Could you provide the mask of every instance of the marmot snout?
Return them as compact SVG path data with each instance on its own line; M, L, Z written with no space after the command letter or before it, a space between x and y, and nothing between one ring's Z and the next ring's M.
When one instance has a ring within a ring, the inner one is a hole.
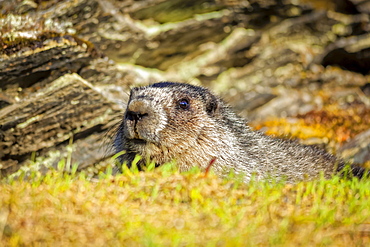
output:
M156 130L160 123L159 119L150 101L143 99L136 99L131 101L129 105L125 114L125 121L126 123L124 131L125 131L125 136L129 139L135 139L153 142L157 142L160 141L156 138Z

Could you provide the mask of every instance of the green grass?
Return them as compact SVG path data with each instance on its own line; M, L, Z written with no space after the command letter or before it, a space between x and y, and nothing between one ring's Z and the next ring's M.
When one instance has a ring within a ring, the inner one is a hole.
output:
M115 176L100 174L99 179L87 178L84 173L67 174L59 171L50 171L43 175L35 171L26 177L14 178L3 180L0 184L0 246L177 246L368 246L370 242L370 180L345 180L335 177L329 180L322 179L294 184L258 182L243 185L237 178L221 179L213 175L195 171L181 174L168 167L144 172L131 171L126 169L122 175Z

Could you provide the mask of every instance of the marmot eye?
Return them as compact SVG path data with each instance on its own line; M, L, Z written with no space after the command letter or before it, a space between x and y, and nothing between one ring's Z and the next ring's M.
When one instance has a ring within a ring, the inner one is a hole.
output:
M188 100L186 99L181 99L178 104L179 104L180 108L183 109L188 109L190 105Z

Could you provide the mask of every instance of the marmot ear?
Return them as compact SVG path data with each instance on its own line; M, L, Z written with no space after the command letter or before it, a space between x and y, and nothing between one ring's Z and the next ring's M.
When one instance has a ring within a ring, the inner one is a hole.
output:
M217 112L219 107L219 103L217 98L213 95L210 95L210 96L207 101L206 106L206 110L207 114L211 116L215 116Z

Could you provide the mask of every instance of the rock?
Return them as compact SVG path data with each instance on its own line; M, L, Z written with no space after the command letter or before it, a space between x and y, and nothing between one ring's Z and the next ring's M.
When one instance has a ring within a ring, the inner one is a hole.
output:
M353 138L348 142L341 147L339 148L338 152L340 156L356 164L363 164L370 161L370 129L368 130L363 132L359 134Z
M14 100L7 95L3 93L0 92L0 109L6 106L10 105L14 103Z
M259 107L255 109L251 112L243 114L247 115L248 114L248 118L255 121L257 120L261 121L270 118L280 118L284 117L296 116L300 114L304 114L316 108L321 107L318 105L322 100L315 99L310 93L306 93L302 91L294 90L280 90L279 95Z
M364 74L368 74L370 70L370 34L364 34L362 35L340 39L327 47L325 52L319 56L323 58L319 61L323 66L334 65L339 66L348 70L353 71Z
M30 17L8 15L5 19L0 19L0 27L2 35L0 39L0 89L6 90L9 87L19 87L23 88L28 87L43 79L51 76L55 79L62 74L69 72L76 72L89 63L94 57L99 57L95 48L88 43L80 39L75 36L62 33L65 31L63 25L53 21L41 20L36 20Z
M5 174L16 170L20 167L8 167L7 163L13 160L22 161L30 156L32 152L38 152L66 142L71 138L75 140L86 137L97 131L100 132L107 129L117 115L121 113L122 109L106 99L89 83L76 74L67 74L51 83L48 87L33 94L21 101L13 104L0 110L0 129L1 133L0 146L0 157L2 166L8 169L1 169L1 173Z
M232 105L235 110L250 121L252 121L257 118L261 119L260 114L253 113L265 105L269 102L277 97L277 95L271 93L265 92L250 92L246 93L235 91L235 95L234 93L225 95L224 97L225 101Z

